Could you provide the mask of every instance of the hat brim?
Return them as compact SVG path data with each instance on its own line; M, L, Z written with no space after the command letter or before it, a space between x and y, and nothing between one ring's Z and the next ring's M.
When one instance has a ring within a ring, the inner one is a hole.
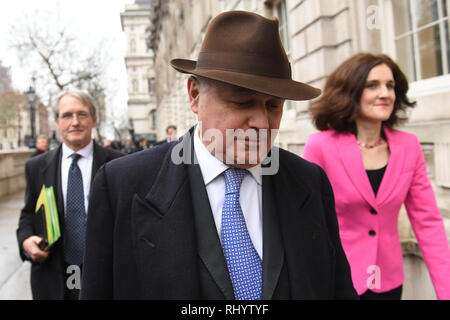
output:
M291 100L310 100L316 98L321 94L321 90L306 84L289 79L271 77L253 74L241 73L232 71L215 69L196 69L196 61L183 59L174 59L170 61L171 66L178 71L184 73L196 75L211 79L220 81L252 90L280 98Z

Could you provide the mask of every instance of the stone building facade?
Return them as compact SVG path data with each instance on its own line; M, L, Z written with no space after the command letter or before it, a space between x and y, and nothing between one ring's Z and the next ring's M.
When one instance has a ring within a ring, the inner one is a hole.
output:
M450 236L450 106L450 51L449 26L450 2L445 0L225 0L152 0L151 5L151 32L149 44L154 53L154 68L156 76L157 133L159 138L164 137L164 129L169 122L178 125L180 135L197 122L190 109L186 89L186 76L177 72L170 67L169 62L172 58L196 59L207 26L211 18L224 11L233 10L251 11L267 16L277 16L280 22L280 33L291 62L294 79L322 88L327 76L345 59L358 52L386 53L399 63L410 81L409 97L417 101L417 107L410 112L408 122L399 129L416 134L423 147L431 180L437 197L438 204L445 219L447 230ZM404 250L406 279L403 299L434 299L435 295L404 210L400 216L400 232ZM308 102L287 102L277 143L283 147L301 156L307 137L315 131L307 111Z
M128 114L130 125L130 129L134 130L137 139L142 138L155 142L156 140L156 108L154 96L155 86L155 79L153 65L153 52L147 48L146 41L148 35L150 24L149 16L150 14L150 1L141 0L125 6L125 10L121 15L121 20L122 28L126 36L127 45L125 61L128 78Z

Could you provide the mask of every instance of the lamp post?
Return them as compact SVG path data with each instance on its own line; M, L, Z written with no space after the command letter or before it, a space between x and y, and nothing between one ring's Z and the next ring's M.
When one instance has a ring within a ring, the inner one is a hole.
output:
M22 147L21 146L21 115L20 110L19 108L18 119L18 148Z
M35 128L35 113L34 104L36 95L34 90L32 86L30 86L27 92L26 92L28 99L30 110L30 118L31 132L31 136L28 145L30 147L34 147L35 145L35 139L36 135Z
M135 132L133 119L129 117L129 122L128 129L132 140L134 144L135 142Z

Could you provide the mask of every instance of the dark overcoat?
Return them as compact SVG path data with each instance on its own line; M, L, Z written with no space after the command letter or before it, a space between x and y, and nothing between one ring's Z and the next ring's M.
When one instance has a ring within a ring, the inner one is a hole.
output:
M205 187L198 164L178 161L176 154L183 154L183 159L192 158L192 130L179 141L165 144L109 162L99 170L94 182L92 196L90 200L87 227L86 253L80 299L234 299L233 290L211 211ZM357 298L351 279L349 266L340 242L332 189L324 172L320 167L280 148L279 153L279 170L275 175L263 176L263 299L342 299ZM190 157L184 157L190 152Z

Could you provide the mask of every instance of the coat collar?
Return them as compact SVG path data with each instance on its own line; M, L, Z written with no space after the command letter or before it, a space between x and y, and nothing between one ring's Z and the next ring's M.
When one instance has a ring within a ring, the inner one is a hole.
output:
M164 156L161 167L157 176L145 198L148 202L155 206L163 216L168 211L177 194L180 189L187 181L187 173L183 164L186 163L193 156L189 149L190 143L191 129L187 134L182 137L178 143L171 143L171 145Z
M404 156L403 147L398 143L395 131L383 126L383 128L390 152L389 161L378 192L376 198L372 188L364 166L361 153L355 135L348 133L338 135L338 150L344 168L351 181L364 199L375 209L385 201L395 186L395 182L400 174Z

